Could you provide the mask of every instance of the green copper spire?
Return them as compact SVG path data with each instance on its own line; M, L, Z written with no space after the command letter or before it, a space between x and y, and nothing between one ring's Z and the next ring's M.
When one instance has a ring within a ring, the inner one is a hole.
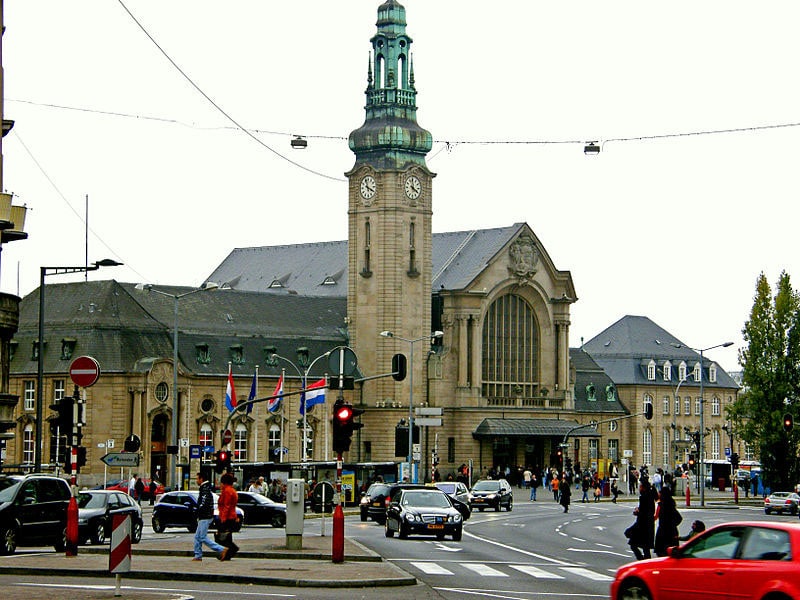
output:
M402 169L410 163L425 166L425 157L432 147L432 137L430 133L418 125L416 119L416 96L411 49L412 40L406 33L405 8L395 0L387 0L378 8L377 33L371 40L373 48L368 68L368 82L366 92L366 116L364 124L349 135L349 147L356 155L356 165L366 162L379 169Z

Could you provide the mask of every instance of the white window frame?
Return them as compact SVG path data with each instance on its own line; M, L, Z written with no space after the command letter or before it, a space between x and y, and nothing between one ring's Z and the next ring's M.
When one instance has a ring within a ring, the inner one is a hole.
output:
M608 439L608 454L607 458L615 463L619 461L619 439Z
M54 404L58 403L66 396L66 391L65 380L61 379L57 379L53 381L53 396Z
M214 444L213 435L213 431L212 427L207 423L203 423L200 428L198 440L200 447L213 446ZM203 458L209 460L213 457L213 453L209 452L203 452Z
M663 461L662 461L664 465L671 465L670 454L670 450L671 438L669 429L664 429L662 436L662 443Z
M282 448L281 431L279 425L274 423L270 425L268 432L268 460L275 461L279 461L280 459L279 455L275 454L275 450Z
M232 460L238 462L244 462L248 460L247 448L248 436L247 426L240 422L236 427L234 433L234 447L232 456Z
M25 463L29 464L34 463L34 450L35 448L34 431L33 425L29 423L23 428L22 453L22 463L25 464Z
M712 416L719 416L720 414L720 404L721 404L720 400L717 396L713 396L712 399L711 403L712 409Z
M687 377L687 367L686 362L682 361L679 365L678 372L678 379L679 381L683 381L688 378Z
M666 382L671 380L671 365L670 361L666 361L663 366L663 378Z
M713 363L709 366L709 382L714 383L718 382L717 381L717 365Z
M647 367L647 379L650 381L655 381L656 377L656 365L655 361L651 359Z
M701 379L702 375L702 371L701 366L699 362L696 362L693 371L694 382L699 383Z
M711 459L716 460L720 458L720 434L719 430L712 430L711 441L711 447L712 445L711 454Z
M664 415L669 415L670 413L670 408L671 400L669 396L664 396L663 401L663 407L662 411Z
M701 407L701 399L702 398L699 397L695 398L694 407L694 415L700 415Z
M654 408L653 397L649 394L645 394L643 400L643 412L647 412L647 404L651 404L651 408Z
M589 446L588 450L590 459L595 459L595 460L599 458L599 440L596 438L589 438Z
M645 429L643 433L643 464L648 465L652 465L652 433L650 429Z
M24 380L24 410L30 412L35 410L36 392L36 380Z
M684 398L684 415L690 415L691 413L691 397L688 396Z
M681 400L679 396L675 396L675 406L674 410L676 416L681 414Z

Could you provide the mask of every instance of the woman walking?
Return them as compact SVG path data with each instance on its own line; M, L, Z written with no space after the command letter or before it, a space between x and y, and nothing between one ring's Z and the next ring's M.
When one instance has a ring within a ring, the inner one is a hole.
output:
M678 527L682 521L682 517L678 511L670 486L663 486L661 492L659 501L656 510L655 517L658 521L658 527L655 536L655 554L660 557L667 556L667 548L679 545L679 534Z
M641 478L639 482L639 505L633 510L637 520L626 532L629 538L629 545L637 560L651 559L651 550L654 546L654 533L655 499L649 481L645 478Z
M564 513L568 513L570 503L571 499L571 487L570 482L565 472L564 473L558 487L559 492L560 496L559 503L564 507Z

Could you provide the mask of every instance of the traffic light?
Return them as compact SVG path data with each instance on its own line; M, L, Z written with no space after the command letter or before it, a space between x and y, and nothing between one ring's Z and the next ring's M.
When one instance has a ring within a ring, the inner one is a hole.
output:
M790 433L793 428L793 417L790 413L786 413L783 418L783 427L785 432Z
M355 422L355 417L363 414L364 410L355 408L350 404L339 399L334 403L333 414L333 452L342 453L350 450L351 438L354 431L363 427L363 423Z
M231 466L231 458L230 451L226 449L221 449L216 452L215 457L215 472L219 474L223 473L230 470Z
M568 457L565 460L565 469L567 470L571 470L572 468L572 459Z
M86 465L87 451L86 447L79 446L77 449L77 460L76 464L79 469Z
M694 472L695 463L695 459L693 454L690 454L688 458L688 465L690 470Z
M407 360L405 354L395 354L392 358L392 376L395 381L401 381L405 379L407 372Z
M731 466L733 470L734 470L738 469L739 463L739 457L738 453L732 453L730 457Z
M66 396L61 398L58 402L50 406L51 409L57 412L57 416L54 423L59 427L61 435L69 435L72 433L74 422L74 399L70 396Z

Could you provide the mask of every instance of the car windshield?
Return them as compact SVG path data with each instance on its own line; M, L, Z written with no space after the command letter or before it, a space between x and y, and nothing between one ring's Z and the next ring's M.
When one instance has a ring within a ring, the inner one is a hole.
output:
M447 496L440 492L426 491L422 490L420 491L407 492L403 497L402 504L405 506L428 507L444 508L450 506Z
M786 498L790 496L790 492L775 492L771 494L771 496L777 498Z
M484 481L480 481L475 484L472 489L475 491L498 491L500 486L498 481L486 480Z
M103 508L106 504L106 496L102 494L92 494L83 492L78 494L77 500L78 508Z
M455 493L456 489L456 488L455 484L446 483L436 484L438 488L446 493L451 494Z
M14 479L0 479L0 502L11 502L15 495L20 482Z

